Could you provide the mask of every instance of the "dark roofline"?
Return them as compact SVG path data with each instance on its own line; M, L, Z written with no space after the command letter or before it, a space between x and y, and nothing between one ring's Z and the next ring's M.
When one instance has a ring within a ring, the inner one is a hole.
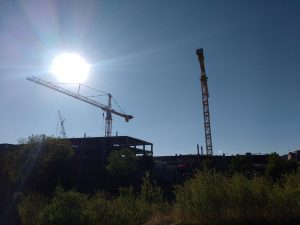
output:
M135 142L135 144L144 145L153 145L153 143L149 142L136 138L135 138L128 136L113 136L111 137L80 137L68 138L65 139L69 140L84 139L88 139L92 140L90 139L99 140L112 140L116 139L114 140L121 139L127 139L131 142Z

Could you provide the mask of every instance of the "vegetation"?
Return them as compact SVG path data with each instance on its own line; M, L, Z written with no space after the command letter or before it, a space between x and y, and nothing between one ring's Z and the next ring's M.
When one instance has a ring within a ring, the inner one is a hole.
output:
M210 172L198 173L195 177L176 189L176 206L183 221L195 224L251 224L255 223L278 224L286 224L300 220L299 216L300 210L300 178L299 174L293 174L287 175L279 182L271 182L264 177L256 177L249 179L243 175L239 174L232 176L226 176L218 173Z
M97 189L94 194L83 194L74 189L65 189L66 185L62 184L69 178L68 163L74 154L68 143L62 140L49 138L42 136L33 136L26 140L27 145L21 145L20 149L7 153L1 160L1 170L7 174L17 190L23 191L15 194L19 212L23 225L117 225L149 225L170 224L183 225L192 224L196 225L259 224L296 224L300 222L300 174L298 170L298 162L289 160L283 160L275 153L269 155L264 174L256 174L249 157L241 156L231 159L228 173L222 173L214 171L214 163L210 160L206 160L201 171L195 172L192 178L174 187L174 201L170 203L163 199L163 191L151 178L150 173L146 172L140 187L133 187L125 182L119 182L120 187L117 196ZM107 169L112 177L119 179L130 180L133 176L140 164L153 163L147 158L137 159L134 153L129 149L125 149L118 151L113 151L109 157Z
M0 169L7 175L10 181L17 189L17 191L22 191L28 189L46 193L53 192L57 184L62 180L66 182L70 179L70 160L74 154L74 152L67 141L59 139L47 138L44 134L28 137L26 145L20 145L18 149L13 150L4 155Z
M254 170L253 166L249 157L245 156L241 156L239 155L235 157L231 160L231 161L229 165L229 171L232 173L242 173L246 175L252 174Z
M112 151L108 157L108 163L106 167L106 169L109 173L110 191L117 193L118 191L118 187L120 187L134 185L136 181L136 173L135 173L137 169L137 158L133 150L125 148L126 149L116 150Z
M108 158L108 164L105 168L114 176L126 176L136 171L136 156L133 150L127 149L122 149L120 150L116 150L112 151Z
M128 225L137 225L144 224L151 216L154 212L162 210L167 208L167 203L163 203L162 192L158 187L151 183L148 175L146 175L142 187L142 191L138 194L135 193L132 187L120 188L118 197L110 197L102 192L97 192L91 196L77 192L73 190L66 191L60 186L57 187L52 198L48 199L38 194L34 193L27 194L20 202L18 206L23 225L42 225L46 224L57 225L117 225L121 224Z
M274 153L271 153L268 158L268 162L266 168L265 173L267 177L273 180L276 180L281 178L286 174L293 173L297 171L298 166L298 162L294 160L282 160L278 154Z
M59 185L50 199L39 194L33 193L28 194L19 202L18 207L23 224L40 225L49 224L54 225L67 224L84 225L117 225L122 224L134 225L185 224L265 224L295 224L300 221L300 174L294 174L286 175L277 182L270 181L264 176L249 178L240 173L230 176L211 171L197 172L194 177L175 189L176 200L173 204L166 203L163 199L161 189L151 182L149 175L145 176L140 192L136 193L132 187L120 188L118 196L113 197L103 192L99 191L90 196L72 190L66 191Z

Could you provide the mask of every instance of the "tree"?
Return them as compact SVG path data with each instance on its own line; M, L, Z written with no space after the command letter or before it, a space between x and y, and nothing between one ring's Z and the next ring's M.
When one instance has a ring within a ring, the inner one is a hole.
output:
M237 155L230 161L229 167L229 171L232 173L242 173L246 175L253 173L253 166L249 157L245 156L241 156Z
M110 174L114 176L125 176L130 174L136 171L136 156L133 150L129 149L123 149L119 150L116 150L112 151L108 158L108 164L106 167Z
M266 176L274 180L280 177L280 175L283 169L283 165L279 156L279 155L274 152L269 155L267 159L267 163L265 171Z
M285 173L286 174L297 172L297 169L299 165L297 161L293 160L283 160L278 154L274 153L273 153L268 156L266 169L265 172L266 176L267 176L272 179L275 180L282 177Z
M51 192L55 187L59 180L61 181L65 181L69 179L70 166L69 165L70 160L74 154L74 152L68 141L59 139L49 138L44 135L30 136L26 144L20 145L15 149L8 152L5 156L3 170L8 176L11 182L15 184L18 188L18 190L31 189L44 192Z
M299 168L299 163L297 161L292 159L293 160L285 160L284 163L284 168L286 173L293 173L297 172L298 166Z

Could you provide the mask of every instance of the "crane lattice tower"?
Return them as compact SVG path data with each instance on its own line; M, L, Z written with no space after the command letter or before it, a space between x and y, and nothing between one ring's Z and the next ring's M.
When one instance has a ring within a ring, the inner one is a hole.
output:
M207 155L213 155L212 143L211 132L210 120L209 105L209 100L208 102L209 94L208 89L206 71L205 73L204 58L203 49L201 48L202 49L197 49L196 52L200 64L201 74L200 81L201 79L202 99L203 109L204 123L205 137L206 145L206 149Z
M58 112L59 117L61 128L61 132L60 132L63 138L66 138L66 133L64 125L65 119L64 120L59 110Z

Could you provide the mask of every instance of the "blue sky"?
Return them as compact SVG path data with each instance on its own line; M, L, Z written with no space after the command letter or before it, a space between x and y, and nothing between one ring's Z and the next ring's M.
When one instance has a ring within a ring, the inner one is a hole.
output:
M210 95L210 106L213 148L215 154L271 153L275 151L283 155L290 150L300 149L300 12L300 2L295 0L245 1L234 0L224 1L180 0L146 1L133 0L123 1L49 1L1 0L0 5L0 88L1 112L0 143L16 143L18 138L27 137L33 134L59 135L58 118L58 109L66 119L65 126L68 137L97 136L104 136L102 112L97 108L27 81L26 77L33 75L57 83L55 76L44 75L48 70L55 55L63 51L76 52L82 55L92 66L90 75L85 84L112 94L125 112L135 117L131 122L125 123L122 118L113 117L113 133L135 137L154 143L154 155L196 154L196 144L205 145L202 113L199 64L195 52L196 48L204 48L206 70ZM108 100L103 97L94 99L105 104Z

